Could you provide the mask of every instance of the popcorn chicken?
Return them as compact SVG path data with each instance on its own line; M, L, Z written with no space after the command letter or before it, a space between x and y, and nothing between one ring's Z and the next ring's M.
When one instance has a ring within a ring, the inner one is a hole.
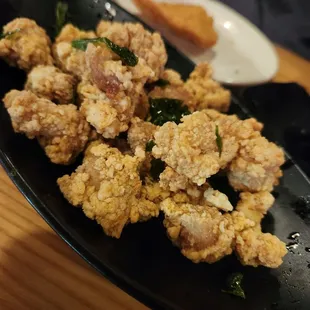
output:
M93 142L86 150L83 162L71 176L65 175L57 180L58 184L66 199L75 206L82 206L84 212L86 216L97 221L103 228L106 234L115 238L119 238L125 225L129 223L135 223L139 221L145 221L152 217L157 216L159 212L157 205L143 197L141 190L142 184L138 174L139 165L144 158L144 152L140 149L137 151L135 156L123 155L115 148L111 148L107 145L99 142Z
M151 33L145 29L141 24L127 23L121 23L105 21L101 21L97 27L97 35L100 37L106 37L116 44L129 49L140 58L144 59L147 65L154 71L155 75L149 77L148 82L157 80L162 72L167 61L167 55L164 43L159 33Z
M224 112L227 112L229 108L231 100L231 95L229 90L225 89L217 82L212 79L212 70L210 66L206 63L202 63L198 65L190 75L189 79L185 83L185 89L193 96L195 105L193 106L193 110L213 109Z
M3 57L10 65L17 66L22 69L28 71L32 68L38 65L53 65L53 60L51 54L51 42L44 29L37 25L36 21L26 18L16 18L3 27L3 32L6 33L12 32L13 34L6 37L0 40L0 57Z
M74 77L68 74L63 73L57 68L53 66L46 66L40 65L33 68L28 75L27 80L25 85L25 89L31 91L39 97L45 98L50 100L56 103L62 104L66 104L73 103L75 95L75 87L76 81Z
M84 148L87 142L90 131L90 127L81 114L74 105L57 105L47 99L39 98L34 94L29 91L24 91L12 90L4 97L3 101L8 112L15 132L24 133L30 139L37 137L39 142L44 149L46 154L54 164L70 164L75 158Z
M187 39L201 48L207 48L213 46L217 41L217 34L213 26L213 18L209 16L203 7L195 5L180 3L169 3L161 2L157 3L150 0L134 0L134 2L139 8L142 14L154 20L155 22L166 25L178 35Z
M57 36L53 45L53 53L57 66L63 71L72 74L79 79L82 79L83 75L87 73L87 69L85 57L85 52L81 50L76 49L72 47L71 42L74 40L80 39L95 38L96 36L93 31L84 31L80 30L71 24L66 24L62 29L58 36Z
M155 158L161 158L168 165L178 173L185 176L198 185L204 184L207 178L216 173L223 168L233 159L237 152L238 145L234 137L222 137L223 147L221 157L218 146L216 142L215 123L209 120L208 116L202 112L196 112L182 118L182 123L178 125L171 122L166 123L155 132L155 141L156 145L153 148L152 153ZM219 130L221 134L221 126Z

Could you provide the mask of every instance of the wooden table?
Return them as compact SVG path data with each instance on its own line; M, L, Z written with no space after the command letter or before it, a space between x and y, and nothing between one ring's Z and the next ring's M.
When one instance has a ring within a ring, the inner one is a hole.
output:
M146 307L115 286L88 266L69 246L65 244L33 209L12 183L0 166L0 266L1 270L0 279L0 308L13 310L30 309L76 309L146 309ZM310 93L310 63L294 54L283 49L276 47L280 57L280 70L274 81L295 81L301 83Z

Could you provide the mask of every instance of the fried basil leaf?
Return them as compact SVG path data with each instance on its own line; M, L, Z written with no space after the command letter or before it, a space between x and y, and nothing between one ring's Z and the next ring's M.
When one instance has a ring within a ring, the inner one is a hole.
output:
M64 2L60 1L59 1L56 6L55 14L56 18L55 30L56 34L57 35L58 35L64 25L65 25L67 17L68 8L68 4Z
M127 48L125 47L121 47L116 44L115 45L112 41L105 37L102 37L98 38L84 39L76 40L72 41L72 46L77 49L83 50L84 52L87 48L88 43L98 44L103 43L109 48L116 54L120 57L123 63L128 66L133 66L137 65L138 61L138 57L131 51Z
M239 273L234 273L230 275L227 280L227 289L225 290L221 290L225 293L231 294L235 296L240 297L244 299L246 298L245 293L241 285L243 277L243 274Z
M150 120L153 124L161 126L165 123L170 121L179 124L182 117L185 115L191 114L190 113L187 106L183 105L183 101L178 99L164 98L149 98L150 110Z
M217 124L216 127L215 131L216 137L216 142L218 149L219 153L219 157L221 157L223 145L222 138L219 133L219 129Z
M151 152L154 146L156 145L154 141L152 140L151 140L147 142L146 145L145 151L147 152Z

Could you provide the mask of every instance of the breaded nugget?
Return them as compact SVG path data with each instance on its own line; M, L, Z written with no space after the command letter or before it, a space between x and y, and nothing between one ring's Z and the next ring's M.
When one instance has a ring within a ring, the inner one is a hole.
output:
M163 87L157 86L147 95L151 98L166 98L182 100L185 105L189 107L190 110L194 111L196 106L196 102L194 98L190 92L184 87L184 83L181 78L181 76L175 71L170 69L166 69L161 76L161 78L166 80L170 83Z
M273 187L279 183L278 179L283 175L280 167L285 161L284 154L281 148L275 144L260 136L255 138L239 141L240 147L237 155L228 168L228 177L230 185L236 190L253 192L268 191L272 191Z
M207 48L215 45L218 37L213 27L213 18L209 16L203 7L196 5L187 4L165 3L163 2L157 3L150 0L134 0L134 2L139 8L142 14L154 20L155 22L166 25L177 34L184 38L185 38L192 42L200 48Z
M196 112L182 118L182 122L178 125L172 122L167 122L155 132L155 142L157 144L153 147L152 152L155 158L161 158L169 166L178 173L185 176L198 185L204 184L207 178L216 173L227 165L236 155L239 146L234 137L222 136L222 151L220 156L220 151L216 141L216 126L214 122L210 120L208 116L202 112ZM222 132L221 127L219 127L219 132Z
M197 65L194 70L190 75L189 79L185 83L185 89L194 97L195 101L195 106L192 108L195 110L210 109L209 108L224 112L227 112L229 108L231 100L231 96L230 91L224 88L217 82L212 79L212 70L208 63L202 63Z
M75 158L84 148L88 140L90 128L83 116L74 105L57 105L47 99L39 98L34 94L29 91L24 91L12 90L4 97L3 101L8 112L15 132L23 133L30 139L37 137L39 142L44 149L46 154L54 164L70 164Z
M145 221L154 216L158 216L159 211L157 205L146 199L141 191L142 185L138 173L138 169L141 162L144 158L144 153L141 149L137 151L136 156L122 155L118 150L100 142L93 142L86 150L83 162L71 176L65 175L57 180L60 189L68 201L75 206L82 206L84 212L86 216L97 221L103 228L106 234L115 238L119 238L125 225L129 223L135 223L139 221Z
M128 48L140 58L144 59L146 63L154 72L154 76L150 76L147 81L151 82L157 80L162 72L167 61L167 54L164 43L159 33L151 33L145 29L141 24L127 23L121 23L105 21L102 21L98 24L96 32L99 37L106 37L116 44Z
M25 85L25 89L31 91L39 97L45 98L59 104L63 104L74 103L75 90L76 80L73 76L62 72L57 68L53 66L45 66L41 65L33 68L28 75L27 80Z
M254 193L244 192L240 193L240 199L236 207L236 210L242 212L246 217L255 222L257 229L262 230L260 225L263 218L267 212L272 206L275 200L271 193L265 191Z
M62 71L70 73L77 77L77 78L82 79L83 75L87 73L87 69L85 57L85 52L81 50L73 48L71 42L74 40L80 39L95 38L96 36L93 31L84 31L80 30L76 27L71 24L66 24L62 29L58 36L57 36L53 45L53 55L55 59L57 65Z
M44 29L37 25L35 21L27 18L16 18L3 27L3 32L6 33L17 31L15 33L0 40L0 57L3 57L10 65L17 66L22 69L28 71L32 68L38 65L53 65L53 60L51 54L51 42Z

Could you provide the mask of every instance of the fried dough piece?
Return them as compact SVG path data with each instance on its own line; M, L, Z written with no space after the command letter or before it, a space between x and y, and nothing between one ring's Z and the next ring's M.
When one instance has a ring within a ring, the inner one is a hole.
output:
M66 24L62 29L58 36L56 38L52 48L54 57L57 65L62 71L72 74L79 79L82 79L83 75L87 74L87 69L85 57L85 52L81 50L73 48L71 44L72 40L95 38L96 36L93 31L82 31L75 27L71 24Z
M47 99L39 98L34 94L29 91L24 91L12 90L4 97L3 101L8 112L15 132L23 133L30 139L37 137L39 142L44 149L46 154L54 164L70 164L75 158L84 148L87 142L90 131L90 127L82 115L73 104L65 105L57 105Z
M212 68L206 63L202 63L197 65L192 73L191 72L189 79L185 83L184 87L193 97L195 99L193 109L194 110L213 109L224 112L227 112L229 108L231 100L231 95L230 91L224 88L217 82L212 79Z
M82 206L83 210L87 217L95 220L102 226L105 233L111 237L119 238L125 225L129 223L135 223L139 221L145 221L152 217L158 216L159 211L156 204L146 199L141 191L142 187L138 172L139 166L145 155L141 149L137 150L136 156L124 155L118 150L100 142L93 142L86 150L83 162L71 176L66 175L58 179L57 182L66 199L75 206Z
M207 14L204 8L200 6L187 4L163 3L165 2L157 3L150 0L134 0L135 3L141 11L142 14L158 23L165 24L178 35L182 36L201 48L207 48L216 44L218 36L213 27L213 18Z
M46 66L40 65L33 68L28 75L27 80L25 85L25 89L31 91L39 97L45 98L60 104L66 104L73 103L75 94L75 86L76 82L75 78L71 75L62 72L57 68L53 66Z
M178 125L172 122L167 122L156 131L154 136L156 145L152 148L152 153L155 158L159 158L178 173L187 177L194 183L198 185L204 184L207 178L218 172L220 168L224 168L235 156L237 152L238 145L234 137L225 136L221 138L223 145L221 157L218 146L216 142L215 125L204 112L196 112L182 118L182 122ZM219 132L222 132L220 125Z
M99 37L107 37L114 43L120 46L128 48L140 58L144 59L147 65L153 70L154 74L148 78L148 82L156 81L162 72L167 61L167 54L164 43L159 33L152 33L146 30L141 24L112 22L106 21L102 21L98 24L96 32Z
M53 60L51 54L51 42L44 29L37 25L36 21L26 18L16 18L3 27L3 32L5 33L17 31L17 32L0 40L0 57L3 57L10 65L17 66L22 69L28 71L32 68L38 65L53 65Z

